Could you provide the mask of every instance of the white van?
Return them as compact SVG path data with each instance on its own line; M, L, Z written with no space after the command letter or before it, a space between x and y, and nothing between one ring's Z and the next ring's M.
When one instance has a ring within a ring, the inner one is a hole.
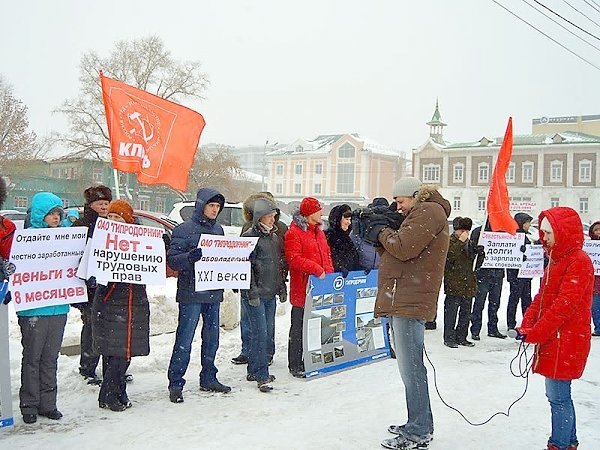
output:
M222 225L226 236L240 236L243 224L245 223L242 211L242 203L225 203L223 210L216 219ZM175 203L172 210L168 215L168 218L179 224L191 218L195 208L195 201L188 201Z

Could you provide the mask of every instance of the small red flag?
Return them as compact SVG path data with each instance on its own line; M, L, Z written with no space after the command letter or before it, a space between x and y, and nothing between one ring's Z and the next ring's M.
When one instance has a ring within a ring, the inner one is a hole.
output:
M103 98L110 141L113 168L126 172L136 173L139 182L145 184L166 184L180 191L186 191L188 177L205 123L202 115L190 109L119 81L106 77L100 72Z
M510 205L507 186L505 176L509 166L512 154L513 139L512 120L510 116L502 144L493 172L487 202L487 209L489 221L492 231L504 231L514 235L519 227L510 213Z

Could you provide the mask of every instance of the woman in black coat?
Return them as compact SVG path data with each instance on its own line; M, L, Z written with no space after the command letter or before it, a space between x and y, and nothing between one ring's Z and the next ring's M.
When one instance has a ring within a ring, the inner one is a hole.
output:
M126 371L129 366L133 356L144 356L149 354L149 306L145 285L138 284L109 282L107 286L98 285L95 294L92 310L93 343L95 352L103 356L104 372L99 395L99 408L108 408L113 411L122 411L132 406L126 392ZM109 206L108 219L126 223L133 223L133 211L130 205L122 200L115 200Z
M350 236L352 211L349 205L344 204L333 207L329 215L329 227L325 232L326 237L331 251L332 261L336 272L341 272L344 277L351 271L360 270L359 260L359 256L355 246Z

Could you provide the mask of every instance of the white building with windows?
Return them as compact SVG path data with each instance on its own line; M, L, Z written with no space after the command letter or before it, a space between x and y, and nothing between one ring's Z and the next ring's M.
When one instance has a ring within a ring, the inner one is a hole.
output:
M333 135L321 135L313 139L298 139L291 144L271 152L267 154L267 160L269 177L267 187L280 202L293 206L305 196L314 196L325 204L350 203L357 205L366 205L375 197L391 198L391 189L395 180L405 175L407 163L403 153L391 148L383 146L371 140L354 133Z
M556 206L569 206L579 212L584 223L600 219L600 169L598 164L600 155L600 136L571 131L556 132L514 136L512 158L506 176L512 212L526 212L536 217L541 210ZM444 126L437 108L430 125L430 136L424 144L413 150L413 173L427 183L434 183L441 186L441 192L453 205L452 217L465 216L481 220L485 219L487 198L491 176L503 138L491 138L483 137L477 141L453 144L444 142L442 132Z

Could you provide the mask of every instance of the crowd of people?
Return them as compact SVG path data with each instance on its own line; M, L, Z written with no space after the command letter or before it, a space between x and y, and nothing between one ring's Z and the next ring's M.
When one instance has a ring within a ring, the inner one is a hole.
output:
M487 302L487 337L502 339L508 337L499 330L498 314L505 269L481 267L485 256L478 242L482 229L489 230L489 223L472 230L473 220L456 216L449 231L450 204L435 188L413 177L404 177L393 184L393 202L378 197L360 215L347 204L336 205L329 213L327 230L322 230L322 204L314 197L304 197L288 226L281 222L276 200L267 191L250 196L243 204L245 223L241 236L259 238L250 256L250 288L241 290L241 353L231 360L234 364L247 364L246 380L254 382L262 393L273 390L275 378L269 371L275 352L275 313L277 302L286 302L289 297L292 306L288 346L288 370L293 377L304 378L303 341L304 309L309 275L321 278L336 271L346 278L350 272L378 270L378 288L374 315L388 318L390 338L405 391L408 416L407 423L390 425L388 431L396 436L381 443L389 449L424 448L433 437L434 426L423 354L426 324L435 321L440 288L445 289L443 342L448 348L473 347L481 338L482 314ZM552 432L547 449L577 449L574 405L571 399L571 380L581 377L590 348L591 335L600 336L600 277L594 277L590 259L583 251L582 221L572 208L556 207L540 213L540 238L547 260L540 289L532 301L531 280L518 277L516 268L505 271L510 290L507 311L507 330L514 330L519 339L537 346L532 370L546 377L546 394L551 406ZM215 359L219 344L219 312L224 289L196 290L195 265L202 257L200 234L224 235L218 219L226 198L214 188L202 188L198 190L193 217L174 228L167 250L167 264L178 273L176 298L179 312L174 345L167 371L169 400L181 404L195 331L202 318L199 387L204 391L229 393L232 389L218 380ZM72 305L80 309L82 319L80 373L88 383L99 385L98 407L118 412L133 406L126 391L130 358L149 354L149 306L145 285L122 282L99 284L92 278L86 280L88 301ZM17 312L23 347L19 400L24 423L35 423L39 415L58 420L63 416L57 407L57 361L70 305L54 305ZM126 201L112 199L112 191L107 186L92 186L84 191L84 216L66 215L60 197L45 191L33 196L28 224L31 228L51 228L70 225L87 227L90 240L98 218L134 224L133 207ZM3 279L10 275L8 264L14 224L2 217L0 251ZM523 236L523 252L531 242L528 231L534 217L520 212L514 218ZM600 240L600 221L590 226L590 238ZM0 204L6 197L6 186L0 180ZM517 327L517 306L521 303L523 322ZM97 374L102 359L102 378ZM3 302L11 301L9 292Z

